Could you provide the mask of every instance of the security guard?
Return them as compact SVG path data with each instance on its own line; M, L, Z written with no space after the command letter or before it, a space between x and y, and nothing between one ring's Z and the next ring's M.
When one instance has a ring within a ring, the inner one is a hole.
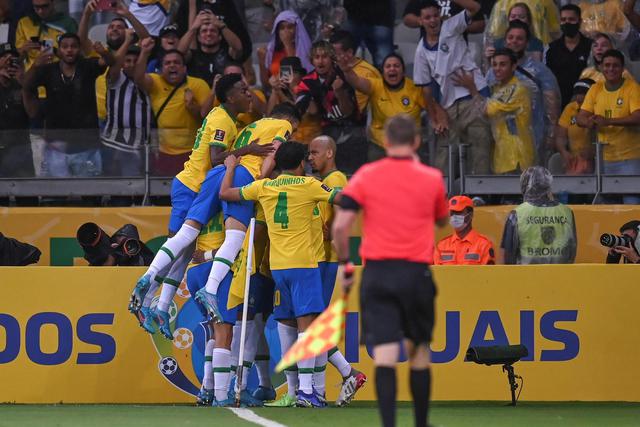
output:
M472 229L473 209L473 202L468 196L454 196L449 201L449 209L450 217L449 221L455 232L451 235L443 239L437 244L435 253L434 264L439 265L491 265L495 264L495 255L492 242L485 236Z

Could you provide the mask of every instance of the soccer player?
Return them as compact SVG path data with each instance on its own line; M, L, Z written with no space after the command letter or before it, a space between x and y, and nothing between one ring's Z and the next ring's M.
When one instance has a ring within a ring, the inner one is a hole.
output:
M198 132L192 152L182 171L173 179L171 195L172 209L169 224L169 236L173 236L182 227L186 214L197 195L207 172L212 166L222 162L237 133L235 121L238 114L249 111L251 98L247 86L239 75L228 75L220 79L216 88L217 97L223 102L221 106L213 109L207 116ZM165 282L156 311L161 324L161 331L168 339L172 339L169 323L168 309L171 301L182 279L193 250L186 251L180 254L173 265L165 263L158 267L158 262L168 256L175 257L163 246L147 271L136 285L129 308L136 316L139 309L142 314L141 320L151 314L148 305L158 285ZM253 144L242 149L238 154L256 153L262 155L269 152L270 147L262 147ZM154 333L155 329L145 328L149 332ZM150 292L150 298L144 298ZM147 321L146 325L153 325Z
M446 225L448 213L442 174L438 170L421 164L416 154L421 142L419 130L410 116L400 114L390 119L385 126L385 144L387 158L366 165L359 169L346 186L333 226L333 234L340 263L344 265L341 276L344 290L348 292L353 283L353 267L349 262L349 235L359 210L363 210L363 235L360 253L365 265L362 277L361 298L363 341L372 346L376 371L376 387L382 424L386 427L395 426L396 375L395 369L400 353L400 341L404 339L410 367L410 386L414 402L415 426L427 427L427 420L431 377L429 348L434 320L434 300L436 292L429 267L433 263L434 241L434 223L442 226Z
M281 334L282 355L296 338L289 336L293 325L297 327L297 340L303 339L305 330L324 308L322 296L322 282L313 246L310 242L313 211L319 201L332 203L337 193L314 178L304 176L305 146L299 143L289 142L280 146L275 155L276 164L282 172L277 178L259 180L241 188L232 187L237 159L230 156L225 160L227 171L220 190L221 199L231 201L249 200L258 201L264 208L270 242L270 265L276 288L274 299L274 318L281 324L288 326L286 335ZM287 370L287 381L289 388L284 406L323 407L327 402L313 390L314 357L298 363L299 391L295 399L295 372Z
M316 251L318 263L322 278L323 300L326 308L329 304L334 290L338 266L337 254L331 240L330 232L335 210L339 209L325 202L320 202L314 212L314 224L312 241L314 245L320 244ZM318 173L325 185L339 191L347 185L347 178L342 172L336 169L335 156L337 147L333 138L324 135L315 138L310 142L308 159L314 172ZM354 369L346 360L338 348L335 347L328 352L328 360L340 373L343 379L341 390L336 402L336 406L344 406L352 400L356 393L365 383L367 379L365 374ZM314 382L318 379L322 385L316 388L320 393L324 393L324 380L319 376L324 375L324 367L319 360L324 356L316 356L316 367L321 371L315 373Z

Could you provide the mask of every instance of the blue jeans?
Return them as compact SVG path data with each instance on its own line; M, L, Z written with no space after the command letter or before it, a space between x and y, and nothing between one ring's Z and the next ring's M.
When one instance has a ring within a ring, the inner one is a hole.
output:
M42 170L43 176L54 177L92 177L101 175L102 169L102 160L100 150L98 148L75 153L67 153L53 149L47 144L44 151L44 159L42 165Z
M394 50L393 43L393 28L384 26L374 26L349 20L346 26L346 30L352 33L358 46L364 43L365 47L372 53L374 64L377 68L381 68L384 58Z
M142 151L130 152L119 150L106 146L102 146L101 149L102 162L104 166L103 176L142 177L144 168L144 159Z
M608 161L603 161L603 173L606 175L640 175L640 159L629 159L631 160L616 161L612 162ZM624 204L640 204L640 195L624 195L622 198Z

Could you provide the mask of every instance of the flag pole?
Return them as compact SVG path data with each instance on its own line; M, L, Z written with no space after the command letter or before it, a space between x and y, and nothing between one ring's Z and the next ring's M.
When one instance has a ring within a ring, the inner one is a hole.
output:
M251 275L253 272L253 259L255 218L252 218L249 225L249 242L247 254L246 270L247 270L244 293L240 340L238 363L236 374L235 393L236 406L240 407L240 396L242 388L242 383L244 364L244 350L245 344L246 326L248 314L249 299L250 283Z

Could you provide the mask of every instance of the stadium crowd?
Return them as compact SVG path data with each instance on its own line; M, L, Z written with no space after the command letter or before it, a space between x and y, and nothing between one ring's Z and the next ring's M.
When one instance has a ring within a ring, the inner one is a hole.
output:
M141 176L147 168L155 176L176 176L189 156L201 121L216 104L215 86L221 75L240 72L251 88L252 108L237 118L238 130L266 115L280 102L292 102L303 117L292 139L307 144L317 135L329 135L338 143L337 168L351 176L362 164L383 157L382 128L386 119L403 111L424 127L420 159L458 177L460 146L466 147L465 174L518 174L534 164L548 167L553 174L593 174L596 161L594 142L602 143L602 172L609 175L640 175L640 145L637 141L640 121L639 91L632 61L639 56L638 28L640 20L635 1L545 0L518 2L511 0L411 0L407 2L347 0L290 1L280 0L119 0L115 1L0 0L0 177L58 177ZM624 203L639 203L638 195L625 195ZM145 146L152 146L149 165L145 165ZM402 11L402 23L396 25L396 11Z

